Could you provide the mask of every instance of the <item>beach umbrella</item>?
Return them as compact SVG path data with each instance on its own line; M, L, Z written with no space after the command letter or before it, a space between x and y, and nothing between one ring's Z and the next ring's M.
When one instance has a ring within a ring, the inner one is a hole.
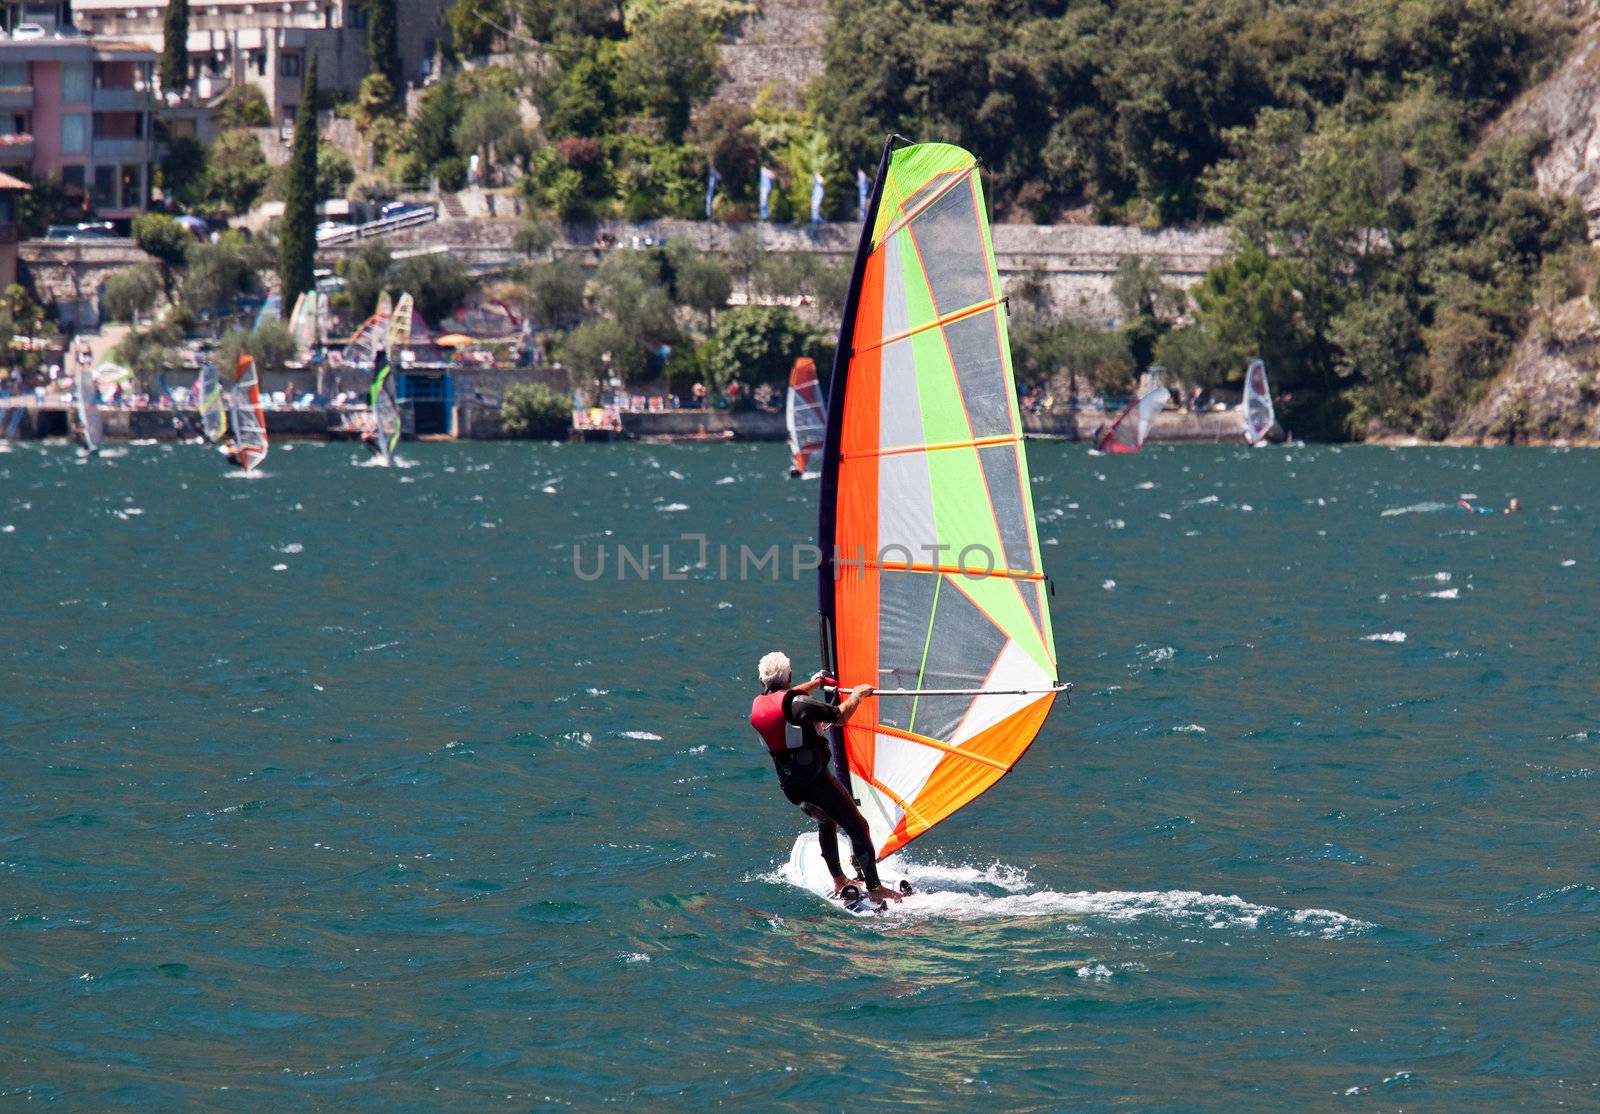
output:
M208 231L209 225L204 219L188 214L176 216L175 221L190 231L201 233Z
M436 346L448 348L461 348L471 346L476 343L475 339L464 334L456 333L449 333L434 340Z

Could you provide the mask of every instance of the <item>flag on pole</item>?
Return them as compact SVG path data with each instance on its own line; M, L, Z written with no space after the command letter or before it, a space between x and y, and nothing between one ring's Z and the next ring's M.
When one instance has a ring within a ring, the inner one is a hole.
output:
M814 225L822 223L822 208L825 194L823 176L818 172L814 172L811 193L811 223Z
M707 220L712 219L713 198L721 179L716 169L712 167L709 171L708 176L705 211Z
M867 206L867 201L870 190L870 182L864 171L858 169L857 176L858 200L858 220L864 220Z
M775 178L774 172L764 165L760 167L759 190L759 216L762 221L767 221L769 213L769 199Z

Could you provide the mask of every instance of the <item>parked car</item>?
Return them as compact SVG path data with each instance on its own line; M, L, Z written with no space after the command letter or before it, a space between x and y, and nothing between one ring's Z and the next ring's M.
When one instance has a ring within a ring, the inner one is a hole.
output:
M431 211L433 206L429 203L405 201L392 201L382 206L380 213L380 219L387 220L407 215L411 213Z
M48 227L45 238L50 240L73 241L112 239L118 238L113 225L108 222L88 222L71 225L52 225Z

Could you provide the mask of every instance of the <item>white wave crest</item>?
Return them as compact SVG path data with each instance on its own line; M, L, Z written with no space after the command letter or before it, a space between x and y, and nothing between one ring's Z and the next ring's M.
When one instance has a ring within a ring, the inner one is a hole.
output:
M1383 633L1376 633L1363 636L1362 641L1378 642L1401 643L1405 642L1407 637L1406 632L1402 631L1394 631Z
M1290 935L1335 939L1364 934L1376 925L1326 909L1287 909L1255 904L1234 895L1207 894L1197 891L1115 891L1062 893L1046 889L1030 889L1027 872L998 862L986 868L919 862L897 853L878 865L887 885L906 879L916 891L899 904L891 904L880 920L887 925L926 920L980 921L1032 917L1071 917L1087 923L1075 929L1088 934L1096 923L1120 924L1146 920L1164 921L1179 927L1216 930L1275 931ZM817 846L817 834L811 831L798 836L787 862L760 879L768 882L793 885L826 899L832 885ZM841 846L841 862L849 862L848 846Z

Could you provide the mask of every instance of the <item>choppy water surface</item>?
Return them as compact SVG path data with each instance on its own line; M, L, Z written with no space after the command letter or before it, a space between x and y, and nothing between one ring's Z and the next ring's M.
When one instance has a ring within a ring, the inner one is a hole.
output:
M1030 448L1063 674L1078 685L1014 775L891 865L933 893L915 915L852 919L793 884L787 859L803 820L783 799L744 719L759 653L786 645L804 672L816 661L813 580L737 580L737 547L810 540L816 484L784 480L782 446L405 446L405 469L354 468L348 446L281 446L259 480L234 479L203 449L152 444L86 463L68 449L21 446L0 457L0 1096L77 1106L526 1108L542 1104L834 1108L890 1102L1035 1108L1465 1105L1488 1109L1600 1104L1592 1018L1600 955L1597 942L1596 453L1528 450L1155 448L1136 458L1093 457L1070 445ZM616 579L615 546L652 546L652 577ZM1497 507L1517 495L1521 514L1469 514L1453 504L1466 491ZM607 545L606 577L574 576L573 545L591 573Z

